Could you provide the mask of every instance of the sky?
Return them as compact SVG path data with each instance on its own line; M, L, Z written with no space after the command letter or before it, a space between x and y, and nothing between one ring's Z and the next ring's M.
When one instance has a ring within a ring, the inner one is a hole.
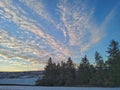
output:
M82 58L86 55L91 63L94 63L94 55L96 50L101 54L104 59L106 59L107 55L106 51L110 41L113 39L120 42L120 0L0 0L0 71L24 71L43 70L49 58L52 57L53 62L67 61L68 57L71 57L74 63L79 64Z

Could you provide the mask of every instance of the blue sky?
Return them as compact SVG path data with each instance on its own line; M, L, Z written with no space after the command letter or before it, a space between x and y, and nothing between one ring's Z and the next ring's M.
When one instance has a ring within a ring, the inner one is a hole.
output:
M46 63L49 57L52 57L54 62L60 62L61 60L66 61L69 56L73 59L75 63L79 63L82 57L86 54L90 62L94 63L94 54L97 50L106 60L107 53L106 53L109 42L113 39L120 42L119 36L120 36L120 0L0 0L0 71L22 71L39 70L43 70Z

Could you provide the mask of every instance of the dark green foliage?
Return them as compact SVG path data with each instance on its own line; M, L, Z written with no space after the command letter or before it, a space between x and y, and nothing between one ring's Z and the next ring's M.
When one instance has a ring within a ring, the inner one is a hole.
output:
M103 69L105 64L104 63L102 56L96 51L95 54L95 56L96 68L101 69Z
M60 61L62 62L57 64L52 62L52 58L49 58L47 65L46 64L44 75L42 79L36 81L36 85L47 86L105 86L103 87L112 86L119 86L120 88L120 56L119 43L113 40L112 40L109 45L107 53L108 53L108 60L104 61L101 55L96 51L95 54L95 64L90 64L88 59L86 55L82 59L80 63L78 68L75 68L74 64L70 57L68 58L67 62Z
M58 76L59 80L58 81L59 84L57 85L62 85L71 86L73 81L75 80L75 78L76 74L75 76L76 73L73 62L72 62L71 58L68 58L68 59L67 63L66 63L62 61L61 64L59 72L60 72Z
M76 76L76 71L73 63L70 57L69 56L66 66L66 73L67 79L65 85L70 86L71 86L73 81L75 80Z
M117 41L113 40L112 40L109 45L107 53L109 54L108 59L113 59L119 56L120 55L119 44Z
M109 75L110 73L109 77L110 75L110 79L109 82L110 80L110 85L113 86L120 86L120 56L119 43L116 41L112 40L110 43L109 48L108 46L108 51L107 51L109 55L108 58L108 62L107 63L109 67Z
M44 75L42 80L38 80L37 83L38 86L39 84L42 85L48 85L53 86L57 79L57 67L55 63L52 63L52 59L50 58L49 58L47 66L46 65Z
M67 86L71 86L73 81L75 80L76 74L76 68L75 70L74 65L71 59L72 58L68 58L68 59L67 63L66 63L62 61L60 66L59 62L57 65L54 63L52 63L52 59L50 58L49 57L48 64L46 66L44 75L42 79L41 80L37 80L36 83L36 85L49 86L56 86L54 85L58 86L62 86L66 85Z
M106 75L106 70L104 62L102 57L96 50L95 55L95 71L91 80L91 84L97 86L105 86L105 81L106 77L107 73Z
M78 71L78 77L77 75L79 82L80 85L85 85L89 83L90 81L90 66L89 62L87 58L87 57L86 55L83 59L82 57L82 60L79 66Z

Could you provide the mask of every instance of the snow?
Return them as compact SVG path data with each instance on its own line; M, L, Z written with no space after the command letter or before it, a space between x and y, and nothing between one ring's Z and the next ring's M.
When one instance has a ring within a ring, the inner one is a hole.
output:
M101 88L87 87L45 87L31 86L0 86L0 90L120 90L120 88Z
M2 86L2 84L12 84L27 85L35 85L35 81L39 78L16 78L12 79L0 79L0 85L1 83L0 90L120 90L120 88L103 88L89 87L49 87L35 86Z
M35 85L35 81L39 78L16 78L12 79L0 79L0 84L14 84L27 85Z

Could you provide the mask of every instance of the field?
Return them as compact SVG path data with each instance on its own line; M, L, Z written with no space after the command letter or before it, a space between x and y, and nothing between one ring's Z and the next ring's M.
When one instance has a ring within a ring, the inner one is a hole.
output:
M101 88L87 87L44 87L30 86L0 86L0 90L120 90L120 88Z
M120 88L104 88L98 87L100 88L92 87L47 87L37 86L33 86L35 85L35 81L39 78L42 77L42 73L41 75L39 74L40 75L39 77L37 73L37 76L35 71L34 73L35 73L34 75L32 71L32 74L31 74L27 72L26 74L22 74L21 72L22 76L21 74L19 78L19 74L21 73L16 74L18 73L11 73L13 74L9 73L10 74L3 73L3 75L1 74L2 79L1 77L0 82L0 90L120 90ZM16 78L9 78L11 75L15 77ZM29 85L31 86L28 86Z
M6 84L13 85L17 84L15 85L35 85L35 81L39 78L17 78L15 79L0 79L0 83L1 85L4 84L5 85Z
M0 72L0 85L4 85L2 84L6 85L4 84L9 85L7 84L12 85L35 85L35 81L39 78L42 78L43 74L43 72L41 71L31 71L29 72Z

